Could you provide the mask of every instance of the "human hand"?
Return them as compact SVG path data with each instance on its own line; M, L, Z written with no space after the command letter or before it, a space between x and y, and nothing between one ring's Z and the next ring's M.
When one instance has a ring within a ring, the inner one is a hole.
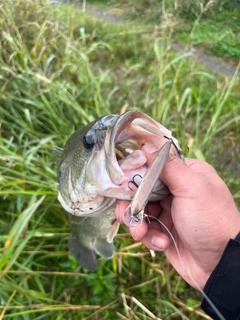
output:
M235 238L240 231L240 216L231 194L224 182L217 174L215 170L207 163L194 159L186 159L183 163L179 158L169 155L169 158L160 177L163 182L168 186L172 196L157 202L148 203L146 207L146 213L159 219L169 229L177 244L179 252L178 253L170 236L166 230L159 222L153 219L150 224L145 220L137 227L132 227L128 229L135 240L140 241L148 248L156 251L164 251L168 260L182 277L192 286L198 289L203 288L207 280L219 261L226 245L230 238ZM122 217L129 203L128 201L117 200L116 215L119 222L123 223ZM148 166L154 158L155 154L147 154Z

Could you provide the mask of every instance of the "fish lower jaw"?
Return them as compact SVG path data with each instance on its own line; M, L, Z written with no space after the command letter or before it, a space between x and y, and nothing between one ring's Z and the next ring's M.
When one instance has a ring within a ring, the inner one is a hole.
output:
M64 200L60 194L59 193L58 198L58 199L64 209L71 214L75 216L84 217L93 217L99 215L102 211L106 211L109 208L114 204L116 200L115 198L111 198L103 197L103 202L102 200L101 204L96 207L93 208L89 203L80 203L79 201L75 202L71 202L71 205L68 205Z

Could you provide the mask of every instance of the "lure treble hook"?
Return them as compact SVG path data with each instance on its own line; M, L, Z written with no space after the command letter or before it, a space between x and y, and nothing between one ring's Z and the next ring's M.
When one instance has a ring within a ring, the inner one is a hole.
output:
M173 140L173 139L166 136L163 137L167 139L172 142L171 143L171 145L172 143L175 148L177 152L179 157L181 158L179 159L183 159L184 154L181 149L179 149Z
M129 185L132 184L137 188L140 186L136 183L135 179L138 175L142 180L143 178L140 174L136 174L131 178L133 179L128 182L128 187L132 192L133 190Z

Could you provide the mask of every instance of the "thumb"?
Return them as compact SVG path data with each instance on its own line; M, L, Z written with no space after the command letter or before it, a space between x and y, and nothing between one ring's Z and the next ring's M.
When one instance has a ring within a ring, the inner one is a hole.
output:
M199 180L199 176L198 171L202 171L198 168L195 172L196 167L199 167L204 163L198 160L194 159L186 159L184 161L177 157L169 153L168 159L166 163L160 176L160 178L163 182L169 189L173 195L177 195L179 191L183 192L185 189L189 191L189 187L193 184L195 179ZM147 160L147 166L152 162L156 155L156 153L152 153L150 154L146 154Z
M172 193L173 194L174 190L178 190L180 187L182 191L186 186L188 190L189 189L189 185L191 185L196 178L197 180L197 175L195 171L193 171L191 166L197 161L194 159L187 159L184 161L177 157L172 155L173 154L169 154L168 160L165 165L161 174L160 177L164 184L166 184Z

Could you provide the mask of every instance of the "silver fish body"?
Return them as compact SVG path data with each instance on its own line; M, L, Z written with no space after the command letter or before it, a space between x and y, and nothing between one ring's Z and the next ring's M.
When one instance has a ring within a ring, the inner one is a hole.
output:
M118 230L118 224L115 220L115 203L116 199L132 200L147 170L145 152L154 152L160 150L167 140L174 141L169 148L171 153L183 158L182 152L176 139L172 135L170 131L145 114L135 111L130 111L120 115L107 115L93 122L72 134L63 149L54 148L59 157L58 172L58 199L65 210L69 212L69 218L72 230L68 243L69 250L82 266L90 271L95 271L97 267L96 253L107 259L111 258L114 253L113 239ZM148 199L153 201L169 196L169 189L158 179Z

